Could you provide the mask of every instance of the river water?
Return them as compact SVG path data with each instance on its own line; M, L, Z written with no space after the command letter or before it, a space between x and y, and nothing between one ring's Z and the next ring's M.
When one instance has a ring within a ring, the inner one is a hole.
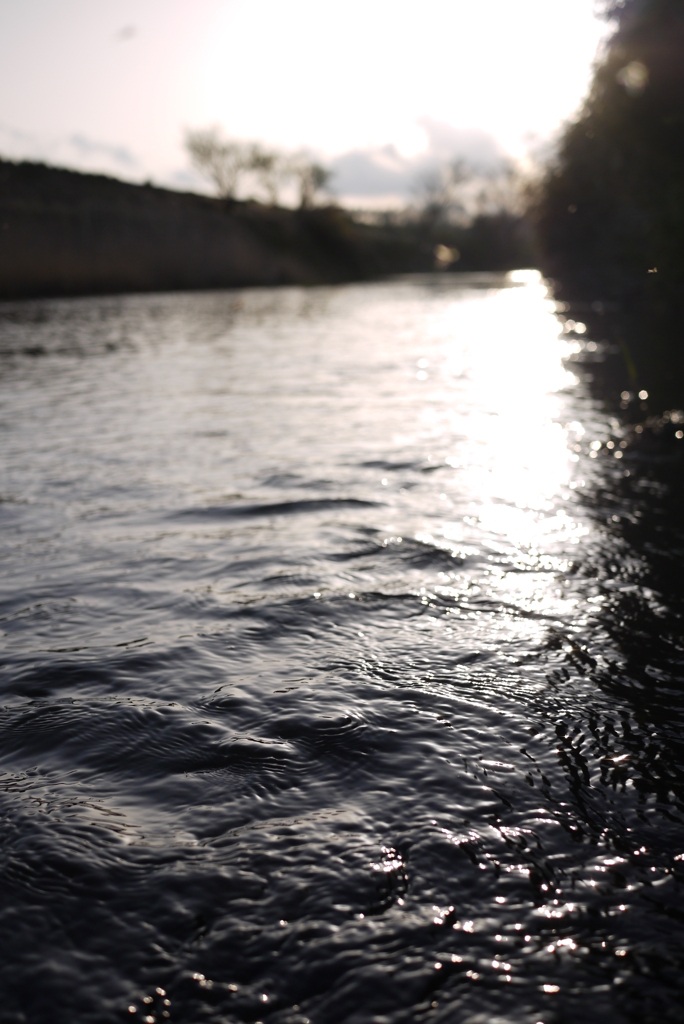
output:
M675 471L620 448L621 427L567 359L587 340L562 333L542 281L531 271L503 277L455 275L329 288L135 296L6 304L0 309L2 480L2 708L0 714L2 1019L10 1024L141 1021L345 1024L673 1021L684 1020L684 751L681 629L683 542Z

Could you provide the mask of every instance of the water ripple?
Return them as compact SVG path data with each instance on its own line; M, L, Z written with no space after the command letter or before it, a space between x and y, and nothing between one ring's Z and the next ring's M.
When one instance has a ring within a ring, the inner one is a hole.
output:
M616 433L608 413L576 377L543 285L530 274L523 279L447 277L348 287L12 303L0 317L3 431L0 761L0 932L3 1021L133 1021L412 1024L416 1021L679 1021L684 973L684 678L681 483L673 461L592 458L592 441Z

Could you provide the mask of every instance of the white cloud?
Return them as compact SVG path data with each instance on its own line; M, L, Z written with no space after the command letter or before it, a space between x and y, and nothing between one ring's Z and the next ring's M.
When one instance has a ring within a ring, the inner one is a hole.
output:
M0 153L120 174L133 180L152 174L157 181L169 181L187 161L182 145L184 128L221 124L226 135L258 139L293 150L304 146L341 163L350 191L360 189L363 176L372 195L388 187L404 189L412 168L405 163L420 150L419 119L431 155L461 149L485 159L492 138L519 159L528 150L523 137L531 131L546 139L577 106L587 86L597 43L609 28L593 17L594 0L487 0L427 0L420 5L384 0L346 0L344 5L307 0L141 0L21 0L0 0L0 87L5 122L22 132L0 131Z
M130 168L138 165L138 159L124 146L117 146L97 141L77 133L66 140L66 145L73 148L84 160L96 159L103 159L108 162Z
M140 162L128 147L100 141L81 133L64 136L51 137L38 133L24 132L9 125L0 123L0 156L10 159L43 162L54 165L72 167L79 170L103 173L141 179L145 174Z
M338 155L327 164L333 172L332 187L339 198L360 205L377 205L382 201L390 205L406 201L412 197L421 181L447 162L462 159L476 171L486 172L500 166L506 154L493 136L478 129L459 129L445 122L424 115L417 122L425 134L425 149L409 156L404 155L393 145L354 149Z

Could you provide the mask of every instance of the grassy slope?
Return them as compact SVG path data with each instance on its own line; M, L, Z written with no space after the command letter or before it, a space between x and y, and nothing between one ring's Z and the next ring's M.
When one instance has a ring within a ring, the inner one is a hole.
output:
M434 246L438 241L457 246L463 255L459 270L506 269L531 263L520 222L511 217L481 218L469 229L428 230L423 227L374 227L358 223L337 207L302 210L267 207L255 202L227 202L199 195L125 183L109 177L86 174L36 164L0 162L0 299L33 296L244 286L286 283L310 284L375 278L384 275L434 269Z

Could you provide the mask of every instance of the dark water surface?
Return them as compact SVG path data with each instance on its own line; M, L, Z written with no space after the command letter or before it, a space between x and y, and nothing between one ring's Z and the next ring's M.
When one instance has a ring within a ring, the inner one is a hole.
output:
M303 1023L679 1021L684 1020L684 832L683 541L677 466L646 464L619 447L620 426L563 361L571 347L535 274L441 279L322 289L148 296L7 304L0 308L2 592L0 1018L10 1024L139 1021Z

